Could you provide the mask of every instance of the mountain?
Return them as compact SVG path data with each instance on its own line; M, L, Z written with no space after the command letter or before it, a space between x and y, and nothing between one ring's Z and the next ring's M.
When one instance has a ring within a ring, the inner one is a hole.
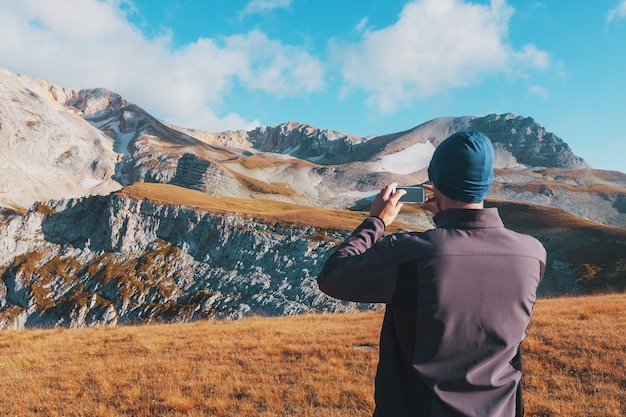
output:
M93 194L106 194L121 187L112 177L118 155L113 149L113 140L62 104L76 99L74 91L57 87L45 82L26 77L16 76L0 68L0 206L13 210L22 211L36 201L71 196L83 196Z
M494 142L497 158L496 184L490 196L499 199L525 201L562 208L576 215L609 225L626 226L624 194L626 174L593 170L560 139L532 119L509 114L435 119L407 131L375 137L361 138L293 122L253 130L212 133L176 127L156 119L136 105L106 89L74 90L55 86L45 81L0 70L1 114L0 137L0 208L23 213L36 201L105 194L138 181L170 183L216 195L226 195L247 198L265 198L316 206L353 207L391 181L415 185L427 180L426 167L437 143L455 130L478 129L486 132ZM551 184L547 188L537 184Z
M3 259L2 278L0 285L0 328L46 327L59 326L79 327L97 324L133 323L153 321L183 321L201 318L240 318L247 314L284 315L318 311L353 311L358 308L353 304L338 302L322 295L317 289L315 275L325 254L335 242L346 237L346 233L299 222L278 221L302 211L304 207L268 201L263 206L275 210L275 220L257 218L242 214L252 202L230 198L219 199L200 192L162 184L140 183L108 195L36 205L25 217L12 219L0 231L0 251L11 256ZM176 198L177 204L160 204L160 198ZM357 213L348 217L348 223L356 224ZM336 218L330 209L320 215Z
M595 170L574 154L566 143L532 119L511 114L438 118L402 132L363 138L293 122L248 131L208 132L178 127L157 119L114 92L104 89L73 90L0 69L0 297L0 328L71 326L159 321L185 321L203 318L239 318L249 314L280 315L319 311L350 311L377 307L333 300L318 291L314 279L327 253L365 216L371 198L385 183L418 184L428 179L426 169L435 147L452 132L463 129L482 129L492 140L496 153L496 181L487 199L499 207L507 226L537 236L549 250L549 268L540 293L551 295L625 290L626 281L622 256L626 233L626 174ZM395 228L421 230L432 227L430 216L421 210L405 207Z

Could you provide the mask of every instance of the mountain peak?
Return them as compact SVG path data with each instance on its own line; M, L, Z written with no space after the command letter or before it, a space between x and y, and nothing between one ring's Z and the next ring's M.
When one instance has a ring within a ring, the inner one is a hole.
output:
M492 140L496 149L502 152L507 152L514 156L519 163L527 166L536 167L577 168L589 168L588 164L580 157L574 154L568 145L563 140L553 133L548 131L531 117L516 116L510 112L502 115L492 114L482 117L477 117L466 119L467 128L482 131Z
M73 109L81 114L84 118L97 118L98 114L107 113L119 110L132 104L118 94L104 88L95 88L97 89L74 90L72 96L68 97L63 104L68 108Z

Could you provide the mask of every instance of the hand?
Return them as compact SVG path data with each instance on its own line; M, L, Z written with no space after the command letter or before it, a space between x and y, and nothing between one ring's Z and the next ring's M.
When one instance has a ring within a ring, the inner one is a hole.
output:
M427 184L422 184L422 186L425 190L431 192L426 197L424 203L420 204L420 208L429 211L435 216L440 210L433 185Z
M407 192L404 190L400 190L396 191L397 183L392 183L385 186L374 199L370 209L370 216L380 217L386 226L389 226L395 219L399 213L403 205L397 201Z

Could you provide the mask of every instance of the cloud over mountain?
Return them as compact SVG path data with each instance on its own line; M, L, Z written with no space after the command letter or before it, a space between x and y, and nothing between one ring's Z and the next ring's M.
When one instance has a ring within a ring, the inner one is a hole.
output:
M414 101L457 87L464 87L489 74L512 73L514 68L545 69L551 66L549 55L533 45L526 45L520 50L516 50L507 40L509 20L514 10L503 1L493 1L488 5L466 3L456 0L429 0L410 2L404 7L396 24L380 29L366 29L358 42L337 42L334 46L336 58L341 64L343 76L347 83L348 88L365 90L369 104L388 112Z
M298 95L318 90L323 87L323 71L321 62L301 46L284 44L257 30L216 39L200 38L181 47L175 47L170 33L166 31L153 38L148 38L128 20L132 10L124 12L117 7L117 2L106 2L91 0L76 2L64 0L52 2L33 0L6 3L0 16L0 55L12 56L12 67L15 71L37 74L37 67L45 61L47 78L59 84L76 88L103 86L125 93L131 100L150 104L151 111L178 124L218 131L231 129L252 128L259 125L259 120L247 120L234 112L227 111L222 106L224 95L238 83L248 89L265 91L278 97Z
M456 87L462 87L493 74L513 74L512 69L547 69L551 64L549 55L534 45L526 45L517 51L506 39L512 8L502 1L494 1L489 5L467 4L457 0L408 2L404 7L396 22L384 28L367 28L352 42L337 36L327 39L330 50L329 56L314 51L307 43L292 43L273 38L264 31L252 27L242 32L216 37L201 37L181 45L175 44L171 30L162 28L152 37L146 35L132 22L137 11L123 3L85 0L78 3L66 0L55 1L26 0L4 4L0 17L0 56L11 56L11 70L41 76L40 63L45 62L45 78L58 84L74 88L106 87L121 92L132 101L145 103L153 114L182 126L191 126L214 132L233 129L251 129L262 124L257 118L247 118L223 105L239 89L267 94L278 100L297 97L310 97L327 89L338 89L338 96L364 92L370 107L387 112ZM246 6L247 14L290 7L290 1L252 1Z

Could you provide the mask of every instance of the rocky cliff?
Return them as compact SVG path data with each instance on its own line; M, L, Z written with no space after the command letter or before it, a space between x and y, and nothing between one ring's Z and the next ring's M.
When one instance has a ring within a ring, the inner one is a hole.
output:
M250 203L244 199L224 200L178 187L153 184L129 187L107 196L95 196L36 204L24 215L14 216L0 224L0 329L65 326L76 327L153 322L177 322L216 318L237 319L250 315L276 316L316 312L343 312L379 308L374 305L342 302L328 297L319 291L315 279L325 258L365 214L354 213L348 221L347 213L293 205L246 209ZM543 242L549 253L547 272L539 291L543 295L576 294L598 291L623 291L626 287L620 254L626 244L626 230L602 226L544 206L516 207L515 203L495 203L508 226L523 232L531 232ZM180 199L181 205L167 202ZM169 195L163 202L158 196Z
M348 235L344 231L284 223L275 223L234 214L216 214L183 206L161 205L148 200L137 200L116 193L109 195L36 204L26 215L11 219L0 228L1 277L0 290L0 329L60 326L80 327L101 324L132 323L155 321L185 321L203 318L240 318L248 314L273 316L326 311L350 311L373 307L334 300L319 292L315 277L329 249Z
M491 114L484 117L476 117L460 118L455 121L461 128L482 131L490 138L496 151L507 152L521 164L530 167L577 168L590 168L585 161L573 153L570 147L560 138L553 133L548 131L533 119L529 117L518 116L509 113L501 115Z

